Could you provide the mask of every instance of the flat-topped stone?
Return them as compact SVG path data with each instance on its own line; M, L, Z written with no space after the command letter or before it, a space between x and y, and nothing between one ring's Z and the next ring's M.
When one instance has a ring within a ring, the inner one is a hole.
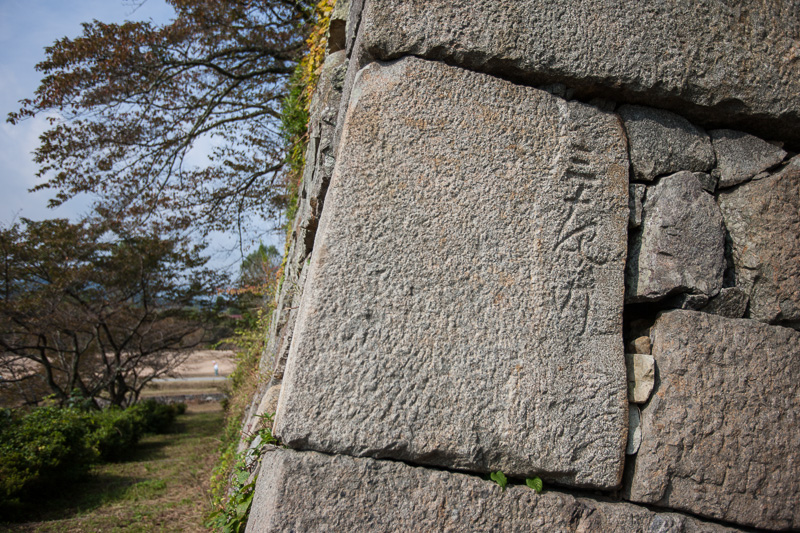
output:
M800 139L800 50L797 39L800 34L799 0L775 2L731 2L723 0L679 0L668 2L629 0L607 0L587 2L553 2L546 0L430 0L422 3L403 0L372 0L366 4L362 22L365 48L378 59L391 59L407 55L436 59L472 69L536 83L563 82L584 100L596 96L680 110L692 118L757 130L767 137Z
M671 112L643 106L623 105L618 111L623 120L629 143L631 163L634 178L643 181L653 181L656 177L683 171L703 172L711 169L715 161L715 155L708 134L682 117Z
M263 460L247 528L248 532L267 533L281 531L316 532L387 532L406 531L479 532L483 531L504 532L532 531L579 532L731 532L736 530L670 512L656 512L628 503L614 503L574 496L546 488L540 495L526 486L514 485L503 491L497 484L474 476L415 467L396 462L343 456L333 456L268 447Z
M649 403L642 408L641 423L642 439L628 489L630 500L682 510L743 525L773 529L795 529L800 527L800 348L800 333L788 328L767 325L751 320L726 318L701 312L675 311L660 315L652 329L653 352L660 382Z
M623 129L615 115L485 75L414 58L385 65L371 64L360 73L353 90L334 173L321 220L278 408L275 432L290 447L361 456L385 457L483 472L499 469L512 476L532 475L576 486L611 488L620 484L627 430L626 378L622 336L623 276L628 224L628 162Z
M655 377L654 360L652 355L639 353L626 353L627 376L628 382L628 396L629 402L639 404L647 402L654 386Z

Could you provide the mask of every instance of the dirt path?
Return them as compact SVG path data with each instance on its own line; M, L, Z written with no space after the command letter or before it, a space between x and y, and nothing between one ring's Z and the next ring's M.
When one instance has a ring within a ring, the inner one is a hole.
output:
M219 376L225 377L229 375L233 372L235 366L234 357L234 352L230 351L216 350L197 350L191 354L187 361L177 367L176 371L179 378L206 377L214 377L214 360L219 366Z

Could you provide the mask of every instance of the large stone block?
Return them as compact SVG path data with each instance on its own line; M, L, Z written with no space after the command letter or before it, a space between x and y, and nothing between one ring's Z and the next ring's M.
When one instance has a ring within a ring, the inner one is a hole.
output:
M411 54L534 83L562 82L576 90L576 95L586 98L596 95L684 111L691 118L736 124L768 136L800 138L800 48L797 43L800 33L799 0L764 2L733 2L726 0L677 0L669 2L624 0L554 2L547 0L431 0L419 3L402 0L371 0L366 5L362 26L367 50L379 59L391 59Z
M749 296L749 316L757 320L800 328L800 246L800 156L795 156L781 171L773 175L743 184L734 189L722 191L719 196L719 202L731 241L736 285Z
M657 301L671 294L688 293L701 297L704 303L722 289L725 264L724 252L725 244L723 217L712 195L705 191L694 173L684 171L660 179L657 184L648 188L643 210L642 227L633 237L628 264L626 300L630 302Z
M619 485L628 419L621 321L628 207L627 154L622 128L617 116L488 76L411 57L388 65L372 64L361 72L354 88L291 349L274 432L289 446L359 456L387 457L474 471L502 470L510 475L533 475L578 486L610 488Z
M800 352L800 332L743 319L730 319L699 312L674 311L659 316L652 330L653 350L660 382L650 402L641 411L642 442L634 465L629 491L631 500L684 510L710 517L761 528L787 529L800 527Z
M627 503L611 503L549 490L539 494L524 486L510 486L504 491L494 483L474 476L409 466L403 463L302 452L270 447L264 457L247 528L248 532L267 533L276 531L385 532L409 531L476 532L484 531L505 532L534 531L569 532L731 532L736 530L673 513L660 513Z

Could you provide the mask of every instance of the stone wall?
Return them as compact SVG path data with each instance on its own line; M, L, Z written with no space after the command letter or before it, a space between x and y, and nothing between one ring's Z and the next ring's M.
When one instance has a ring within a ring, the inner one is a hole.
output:
M249 416L276 411L274 432L289 449L270 449L263 462L248 531L392 531L396 530L711 531L748 528L800 530L800 156L800 59L798 2L735 3L719 0L660 2L427 1L339 0L332 25L329 54L312 107L307 166L286 271L262 367L273 376L254 399ZM507 491L484 478L499 469L512 480ZM545 481L544 495L526 488L524 480L537 475Z

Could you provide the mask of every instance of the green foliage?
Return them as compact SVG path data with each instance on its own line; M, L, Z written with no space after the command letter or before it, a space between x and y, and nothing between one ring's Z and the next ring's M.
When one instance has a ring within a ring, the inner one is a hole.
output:
M250 442L260 435L261 442L258 448L248 449L238 454L234 454L229 476L229 488L227 497L216 497L215 502L216 510L209 515L205 525L217 531L236 533L244 531L252 504L255 486L255 479L250 480L251 473L257 466L263 452L263 446L270 444L278 444L271 431L272 414L261 417L267 424L251 436Z
M288 149L286 158L291 172L301 174L303 170L309 115L305 99L305 87L302 80L301 70L299 66L289 81L288 94L282 103L281 112L281 136Z
M165 404L157 402L153 400L149 400L139 403L127 410L133 412L135 416L139 416L143 421L143 432L148 433L165 433L173 423L178 414L186 408L185 404Z
M112 408L86 417L90 431L87 437L88 444L96 451L102 460L109 461L121 459L130 448L136 444L142 435L145 422L143 416L132 408L125 410L117 408Z
M87 437L89 430L86 414L73 408L61 409L54 407L42 407L34 410L23 416L13 413L6 420L0 433L0 501L27 494L48 482L76 476L86 471L88 465L97 460L97 451L91 445Z
M17 498L27 498L60 480L72 479L86 472L90 465L97 462L119 459L125 456L144 434L164 432L174 420L182 407L145 402L124 410L115 408L99 411L86 411L75 408L41 407L26 413L7 409L0 411L0 503Z
M206 329L213 315L206 297L221 280L218 274L204 267L205 261L198 248L179 235L162 233L153 228L127 228L110 218L74 223L64 219L40 221L22 220L7 227L0 226L0 269L4 274L0 283L0 371L9 382L0 384L0 391L18 391L29 404L41 399L42 389L50 391L61 405L72 405L88 400L96 406L100 398L118 406L132 405L148 382L167 373L187 357L192 349L203 341ZM31 383L39 387L34 396Z
M7 118L12 124L33 117L52 117L34 154L42 182L35 188L52 190L51 205L58 205L87 192L97 205L130 220L160 219L165 225L209 232L243 228L248 222L270 219L283 209L283 189L278 181L284 165L281 141L275 133L286 84L305 48L304 35L315 15L314 3L304 0L165 0L174 10L174 19L163 25L150 22L103 23L97 20L84 24L81 36L60 39L45 50L45 59L35 67L44 75L34 97L22 101L22 108ZM188 156L196 144L209 141L214 145L206 166L190 165Z
M241 483L237 485L235 472L239 471L245 456L235 453L242 436L241 423L246 406L250 403L261 378L258 368L260 359L266 342L266 332L271 319L271 313L266 310L258 310L255 323L245 323L243 327L237 330L237 336L229 340L237 347L235 359L236 366L231 376L232 394L226 406L227 423L221 439L220 450L220 458L211 476L211 493L214 511L208 520L223 529L225 525L237 523L236 510L244 507L244 499L247 491ZM274 442L270 434L262 433L263 442Z
M290 230L299 205L298 197L305 161L305 155L308 139L307 131L309 118L308 108L306 100L306 85L304 85L301 68L299 64L294 74L289 80L288 93L282 103L281 112L281 134L286 151L286 157L287 169L285 174L286 190L286 229Z
M507 485L508 481L506 477L501 470L496 472L492 472L490 475L491 480L497 483L501 488L504 491Z
M541 479L537 476L533 478L526 478L526 485L532 489L538 494L542 493L543 489L543 483Z

